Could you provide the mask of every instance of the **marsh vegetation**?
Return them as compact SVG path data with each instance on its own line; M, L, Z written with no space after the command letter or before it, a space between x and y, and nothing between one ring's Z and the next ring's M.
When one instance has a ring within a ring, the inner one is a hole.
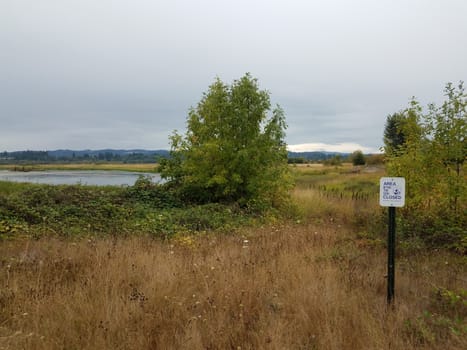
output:
M271 213L262 217L236 207L217 204L181 208L168 197L158 205L156 199L163 195L144 179L129 189L76 186L48 186L1 183L0 190L2 201L3 233L0 247L0 348L55 349L69 348L94 349L444 349L465 349L467 328L466 257L446 249L425 251L409 240L400 240L398 247L396 298L394 308L388 309L386 303L385 211L377 205L377 184L381 172L352 172L350 167L303 167L292 168L297 184L292 194L293 200L285 214ZM12 213L23 212L23 217L12 219Z

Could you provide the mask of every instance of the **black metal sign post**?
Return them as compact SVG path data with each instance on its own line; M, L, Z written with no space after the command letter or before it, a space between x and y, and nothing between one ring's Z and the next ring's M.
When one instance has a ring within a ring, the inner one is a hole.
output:
M380 179L380 205L388 208L389 213L387 255L388 255L387 268L387 301L388 305L392 304L394 300L395 280L395 249L396 241L395 237L396 225L396 207L403 207L405 203L405 179L400 177L385 177Z
M396 214L396 207L389 207L388 239L387 253L388 257L387 270L387 301L388 305L392 304L394 297L395 275L395 228L396 224L395 220Z

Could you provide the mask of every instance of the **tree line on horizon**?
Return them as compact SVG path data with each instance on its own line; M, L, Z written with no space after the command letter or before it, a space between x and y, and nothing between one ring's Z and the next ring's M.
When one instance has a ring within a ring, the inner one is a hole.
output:
M109 150L80 151L74 150L44 151L33 151L31 150L7 152L9 151L0 152L0 163L35 162L51 163L56 162L112 162L135 163L157 163L160 159L170 157L169 150L160 150L154 151L144 150L138 151L116 150L109 149ZM346 161L352 162L357 150L353 153L329 152L320 151L298 152L287 151L288 164L304 164L312 162L320 162L331 165L339 165ZM375 155L369 154L362 154L365 160Z
M153 151L135 151L113 150L79 151L68 150L50 151L36 151L26 150L28 151L2 152L0 154L0 163L34 162L40 163L69 162L111 162L134 163L156 163L159 158L168 156L168 151L163 150Z

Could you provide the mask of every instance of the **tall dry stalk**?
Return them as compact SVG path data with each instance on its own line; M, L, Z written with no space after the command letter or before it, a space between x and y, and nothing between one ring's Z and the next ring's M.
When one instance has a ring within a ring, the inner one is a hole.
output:
M400 259L397 277L395 310L387 310L385 294L385 249L357 245L344 227L336 222L325 225L307 224L246 229L238 235L190 237L165 243L144 238L112 239L73 242L51 239L26 242L2 242L0 248L0 349L416 349L463 349L467 344L462 336L449 335L442 339L425 337L407 327L408 320L416 320L427 307L433 286L438 284L452 289L461 288L464 282L458 278L466 270L452 262L453 257L440 253L437 257L419 256L409 259Z

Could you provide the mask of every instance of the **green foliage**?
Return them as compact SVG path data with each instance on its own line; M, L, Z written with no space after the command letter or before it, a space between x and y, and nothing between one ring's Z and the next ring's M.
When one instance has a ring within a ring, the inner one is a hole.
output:
M62 234L74 233L78 227L80 231L89 230L96 232L106 232L118 229L124 219L128 217L129 211L119 204L122 200L121 191L117 188L99 188L79 186L57 186L35 185L24 185L22 189L5 196L0 200L0 217L4 217L29 226L40 226L46 231Z
M418 102L413 98L410 103L410 106L406 109L397 113L395 113L387 117L383 139L385 144L384 149L385 154L389 157L395 157L401 154L405 153L405 148L413 146L418 144L423 136L423 131L420 118L422 111L422 109Z
M307 159L306 159L303 157L289 157L288 160L288 164L303 164L307 163Z
M358 151L353 152L350 157L354 166L364 165L366 164L366 160L364 155L361 150L356 150Z
M105 235L148 234L156 237L167 238L177 234L187 234L210 230L229 231L257 219L246 211L234 205L212 204L189 206L182 205L172 193L170 188L151 182L149 178L142 177L131 187L99 187L75 185L71 186L57 186L0 182L0 239L13 239L25 234L37 237L50 234L62 236L91 235L101 234Z
M272 115L268 117L271 107L269 92L259 90L257 80L247 74L229 86L217 79L210 87L196 107L190 110L187 120L187 132L183 137L175 132L171 137L171 158L161 163L160 171L163 178L168 179L170 185L178 189L182 198L187 201L202 203L217 202L238 203L243 206L248 206L260 209L273 206L281 202L286 198L289 181L287 162L287 153L284 141L286 127L284 113L279 106L272 110Z
M420 105L413 99L409 107L401 113L400 131L404 136L404 142L395 149L387 146L387 171L392 176L401 176L406 178L407 187L406 200L406 205L401 211L403 220L402 224L403 232L406 236L418 236L431 245L448 245L459 250L463 250L463 240L467 224L466 211L467 187L465 179L465 158L467 154L466 133L466 122L467 96L464 91L463 82L456 88L448 83L445 90L447 99L440 108L433 104L429 105L428 113L424 114Z
M166 238L172 237L176 235L182 235L195 232L204 232L214 230L220 232L229 232L240 226L252 221L253 219L237 208L230 206L214 203L211 204L197 205L180 208L176 208L161 210L156 212L152 211L145 211L143 216L139 218L135 224L135 228L143 232L145 232L157 237Z
M18 233L23 232L26 230L24 226L15 222L16 221L9 220L0 220L0 240L7 239L16 236Z
M137 202L148 203L151 207L158 208L167 208L180 207L181 203L173 192L166 186L158 184L152 182L150 177L144 176L141 175L137 180L134 185L128 188L127 193L127 197Z
M323 163L324 165L341 166L342 164L342 156L338 154L334 156L325 160Z
M396 152L405 144L406 138L403 131L403 127L406 120L406 116L403 112L400 112L387 116L385 128L384 133L384 138L385 150L386 154L393 154Z
M451 290L444 288L436 288L430 297L427 309L418 317L414 319L410 319L406 321L406 333L420 344L433 343L440 340L444 340L451 337L460 338L467 336L467 326L466 322L467 312L467 292L465 289L457 290Z

